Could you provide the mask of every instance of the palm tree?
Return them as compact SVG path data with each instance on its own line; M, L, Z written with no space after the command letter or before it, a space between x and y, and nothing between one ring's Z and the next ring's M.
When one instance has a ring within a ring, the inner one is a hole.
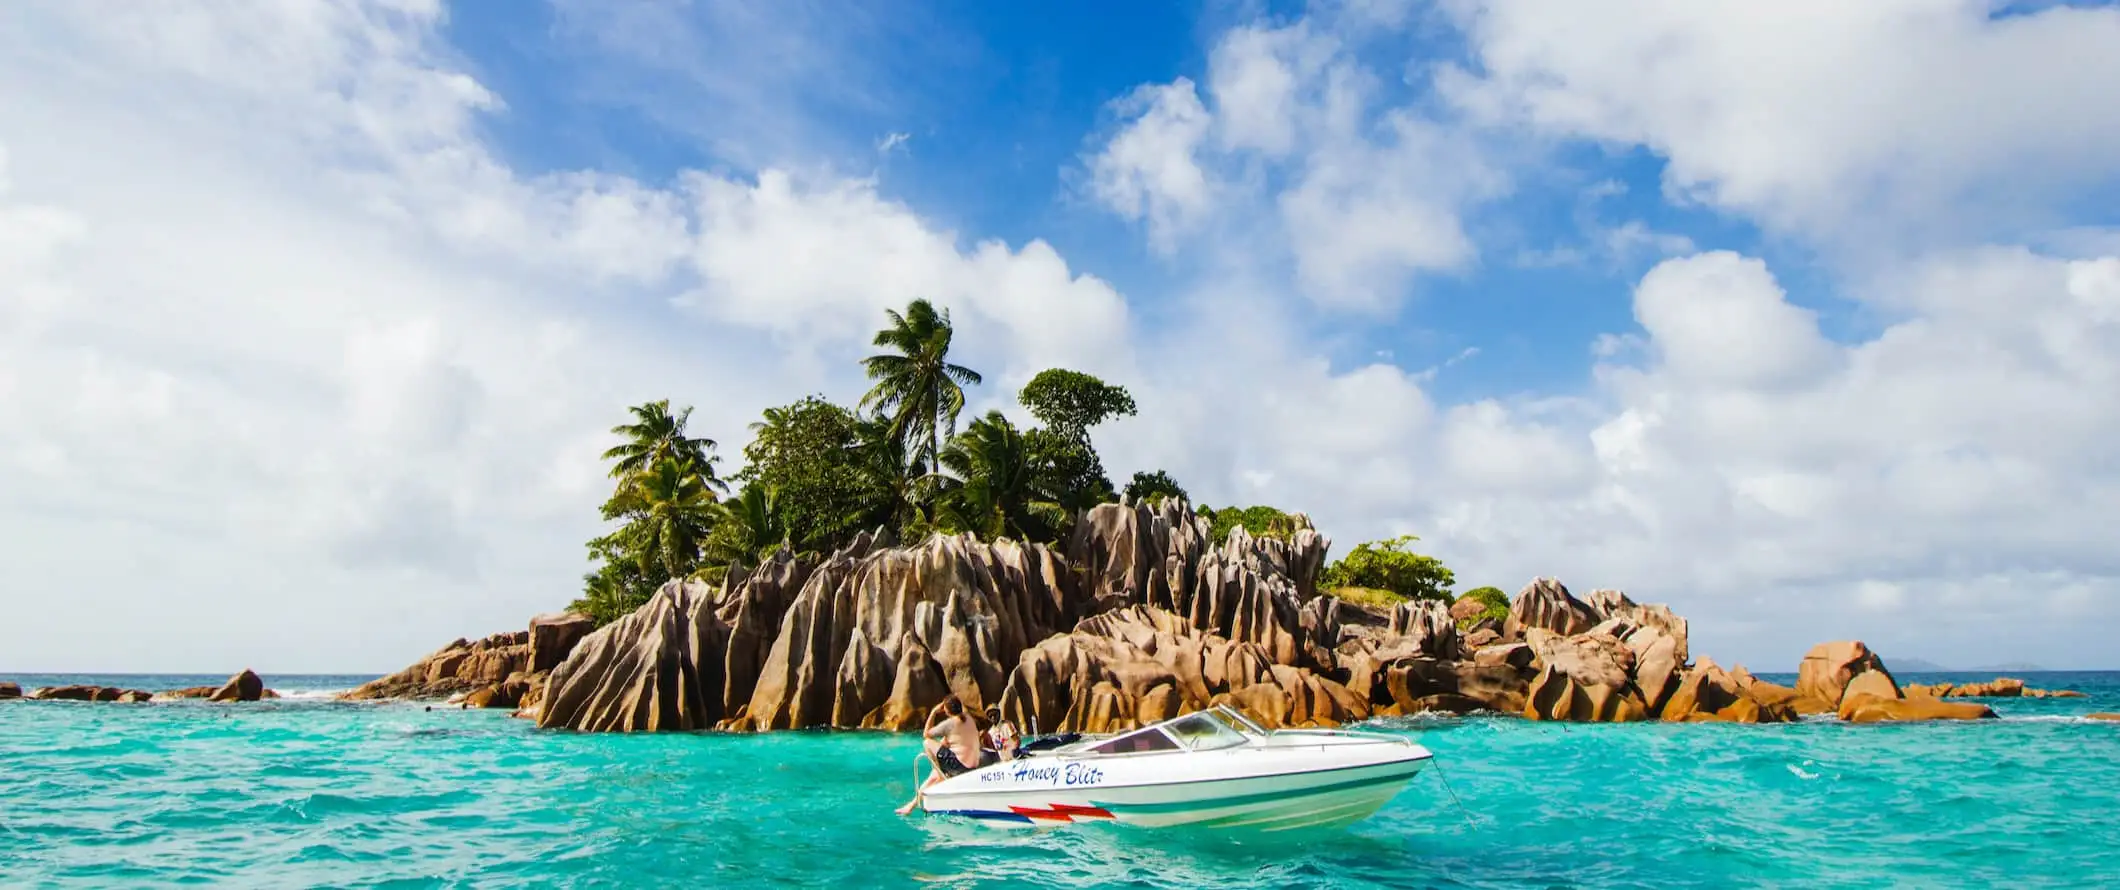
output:
M1025 436L998 411L993 411L972 423L941 452L940 459L955 477L939 479L943 518L958 528L992 538L1007 536L1023 540L1042 540L1056 533L1067 517L1058 497L1040 477Z
M921 485L920 472L910 461L905 442L892 434L892 423L887 417L868 416L856 418L856 443L853 447L851 466L857 475L862 493L861 503L847 519L849 526L858 531L886 527L902 531L916 511Z
M688 576L698 561L701 543L709 534L721 512L707 480L689 461L666 457L626 479L606 507L606 517L629 516L630 520L617 533L627 552L634 554L643 573L652 575L660 568L664 577L677 578Z
M957 418L964 405L963 386L981 383L982 375L947 360L953 334L948 311L936 309L927 299L915 299L903 315L894 310L886 310L891 325L877 332L872 344L895 351L866 358L863 363L869 378L877 382L861 401L862 410L874 409L889 415L892 435L914 451L913 458L927 463L931 473L940 473L941 440L955 432Z
M753 483L744 487L738 496L718 506L718 522L714 533L706 541L703 561L712 565L732 566L749 564L765 558L782 546L792 547L793 532L779 503L776 490Z
M616 461L609 474L613 478L625 478L639 473L667 458L688 462L710 488L721 492L727 488L715 475L714 466L720 458L709 453L717 445L712 439L687 437L686 427L692 408L688 406L674 415L669 411L669 400L665 399L628 408L636 419L634 423L615 426L610 431L626 440L604 452L603 459Z

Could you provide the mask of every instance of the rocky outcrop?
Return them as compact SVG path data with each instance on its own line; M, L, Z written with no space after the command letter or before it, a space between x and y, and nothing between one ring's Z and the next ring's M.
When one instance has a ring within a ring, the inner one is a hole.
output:
M1581 722L1626 722L1650 717L1650 709L1632 680L1638 662L1631 648L1604 630L1564 636L1533 626L1526 637L1542 667L1531 683L1523 716L1536 720L1565 720Z
M1836 641L1815 645L1804 657L1799 667L1796 689L1798 694L1837 708L1850 681L1866 671L1879 671L1889 680L1890 675L1879 658L1860 641Z
M1670 722L1734 722L1743 723L1785 722L1797 718L1793 705L1795 692L1759 681L1740 669L1736 672L1725 671L1711 659L1702 658L1691 668L1686 670L1660 712L1661 719Z
M1574 598L1558 579L1538 578L1524 588L1511 603L1510 614L1504 624L1503 638L1512 641L1525 640L1528 629L1539 628L1564 637L1587 632L1602 619L1589 605Z
M414 699L441 699L504 682L510 675L526 670L530 657L529 631L496 634L476 641L458 639L396 673L370 682L338 696L341 700Z
M200 700L209 699L224 688L226 684L220 686L201 686L156 692L153 697L155 701L188 700ZM281 698L275 690L260 687L257 700L271 700Z
M29 697L39 700L89 701L100 702L144 702L152 699L153 693L147 691L90 685L67 685L63 686L40 688Z
M9 699L16 699L22 697L22 691L20 686L13 682L0 682L0 700Z
M1023 652L1002 693L999 712L1027 732L1115 732L1218 704L1231 704L1267 726L1328 726L1369 717L1368 700L1340 682L1307 669L1274 662L1262 645L1211 634L1172 612L1149 606L1133 606L1084 620L1071 633L1046 640Z
M1909 684L1904 690L1908 698L1978 698L1995 697L2018 698L2086 698L2084 693L2072 690L2046 690L2028 687L2022 679L2001 677L1990 681L1966 684Z
M587 637L553 673L542 696L538 724L590 730L642 730L717 727L740 730L917 725L944 695L954 693L976 711L999 700L1005 680L1004 668L1032 643L1064 628L1063 618L1077 611L1064 562L1045 547L938 534L915 548L881 548L867 535L814 565L791 557L769 562L717 593L697 584L668 584L641 610Z
M207 697L210 702L254 702L261 698L264 688L261 678L253 672L247 669L232 677Z
M527 671L534 674L548 672L565 659L579 641L595 629L595 620L589 616L573 613L554 613L535 616L530 620L528 631L529 659Z
M2104 713L2102 712L2085 715L2087 719L2095 720L2120 722L2120 713Z

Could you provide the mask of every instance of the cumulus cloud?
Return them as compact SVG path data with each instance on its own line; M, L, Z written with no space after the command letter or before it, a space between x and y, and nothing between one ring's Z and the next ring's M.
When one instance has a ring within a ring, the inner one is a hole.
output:
M1188 77L1142 86L1113 106L1121 126L1095 146L1087 161L1095 198L1123 218L1146 221L1151 245L1167 255L1190 243L1203 252L1288 257L1290 285L1325 308L1373 311L1392 308L1416 272L1463 270L1478 254L1460 218L1467 207L1506 191L1509 181L1478 149L1476 139L1415 107L1392 105L1378 73L1359 58L1339 27L1345 21L1395 21L1399 15L1364 6L1323 18L1305 17L1286 25L1249 24L1234 28L1215 41L1204 90Z
M2027 14L1997 17L1982 0L1879 0L1857 4L1818 0L1764 6L1742 0L1672 3L1639 0L1449 0L1442 7L1467 36L1473 69L1446 69L1438 82L1445 98L1491 121L1520 123L1555 136L1648 147L1666 160L1665 185L1673 196L1743 213L1788 234L1828 245L1847 239L1912 250L1935 238L2016 237L2023 226L2053 222L2058 205L2083 189L2115 181L2107 147L2120 137L2120 107L2109 101L2105 84L2120 81L2120 56L2105 50L2120 40L2120 10L2056 5Z
M884 307L924 295L955 307L970 355L1001 381L1024 379L1045 363L1125 375L1127 308L1109 285L1075 272L1046 244L957 243L862 182L768 172L742 179L693 173L662 189L600 172L519 175L487 150L475 122L501 100L446 64L432 3L250 8L159 5L118 15L36 5L0 42L0 81L22 97L0 113L0 502L0 532L18 545L0 573L0 601L16 619L0 630L10 669L387 669L453 635L488 633L571 599L606 486L595 458L625 405L664 396L699 405L694 422L733 453L758 410L814 391L853 396L852 364Z
M1426 373L1322 355L1320 310L1391 307L1421 274L1467 268L1485 246L1464 217L1516 180L1465 122L1388 96L1386 68L1353 53L1353 28L1404 25L1411 7L1371 0L1291 23L1243 25L1216 39L1205 72L1137 89L1087 157L1093 194L1181 262L1210 256L1159 312L1186 323L1146 328L1141 305L1042 240L1008 244L947 230L867 181L770 166L743 177L693 171L656 185L597 171L528 175L495 156L477 125L508 102L451 65L434 4L175 6L89 14L63 4L31 5L0 45L0 396L0 534L18 545L0 569L0 647L15 669L390 669L448 637L511 626L572 596L605 481L594 459L622 405L665 396L700 406L695 422L730 454L759 409L815 390L848 399L879 310L924 295L952 307L966 360L990 375L973 408L999 406L1036 369L1065 364L1130 384L1143 412L1099 433L1111 469L1166 468L1204 500L1308 509L1340 544L1412 531L1471 583L1514 587L1538 573L1672 603L1696 619L1697 650L1783 668L1817 636L1850 636L1936 660L2049 654L2079 663L2106 650L2120 572L2102 538L2120 481L2107 457L2120 417L2101 397L2120 383L2120 257L2092 224L2066 250L2022 247L2000 218L1981 247L1916 241L1906 257L1833 282L1872 329L1829 337L1796 268L1743 251L1707 251L1622 222L1600 250L1669 257L1631 283L1634 328L1596 339L1583 390L1439 400ZM2098 110L2058 123L2056 65L2086 78L2104 63L2071 49L2107 25L2104 11L2050 11L1993 24L1952 5L1889 1L1813 33L1802 15L1732 30L1722 18L1656 7L1574 21L1571 6L1453 3L1479 68L1445 78L1446 96L1487 125L1643 147L1667 157L1672 191L1801 237L1823 239L1866 206L1890 219L1971 217L1983 195L2023 185L2030 210L2051 209L2058 183L2096 184L2113 168L2062 137L2102 134ZM1875 82L1913 98L1864 122L1838 94L1811 110L1722 56L1819 47L1809 86ZM1936 116L1937 97L1904 84L1943 71L2034 137ZM1575 27L1587 48L1555 45L1547 21Z

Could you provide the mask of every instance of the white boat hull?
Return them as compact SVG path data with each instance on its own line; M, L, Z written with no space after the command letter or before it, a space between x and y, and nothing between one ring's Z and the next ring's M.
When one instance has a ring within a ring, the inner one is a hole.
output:
M1049 827L1085 821L1107 821L1144 826L1195 825L1273 830L1344 825L1370 816L1392 799L1430 759L1429 751L1404 739L1366 734L1282 732L1263 743L1229 750L1089 756L1045 755L996 764L931 785L921 799L927 813L963 816L1007 827Z

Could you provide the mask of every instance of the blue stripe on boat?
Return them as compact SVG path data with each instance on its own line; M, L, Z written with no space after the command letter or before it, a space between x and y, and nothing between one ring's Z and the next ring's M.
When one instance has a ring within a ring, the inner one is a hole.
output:
M1409 780L1418 773L1418 769L1401 773L1367 778L1291 791L1271 791L1219 798L1161 803L1122 803L1093 801L1094 805L1115 813L1172 813L1192 810L1244 805L1281 798L1306 797L1394 782Z
M1013 812L978 810L943 810L932 811L931 815L944 815L961 816L992 820L1007 821L1029 823L1033 821L1030 817Z

